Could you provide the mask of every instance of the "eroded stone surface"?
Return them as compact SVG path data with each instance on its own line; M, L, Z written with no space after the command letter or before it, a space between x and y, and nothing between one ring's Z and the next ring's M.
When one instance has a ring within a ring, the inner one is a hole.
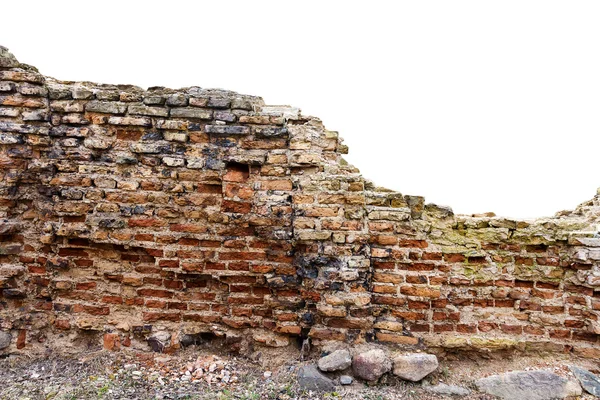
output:
M393 360L393 374L403 379L413 381L419 381L437 369L438 365L438 361L436 356L431 354L414 353L412 354L408 354L396 356Z
M299 368L297 376L299 385L302 389L323 392L330 392L335 390L335 385L333 381L324 375L313 365L308 365Z
M1 331L0 332L0 349L3 349L9 347L11 342L12 338L11 334L9 332Z
M368 381L377 381L382 375L391 370L392 364L390 360L384 351L380 349L374 349L359 354L353 357L352 362L352 369L355 376Z
M488 377L477 380L475 384L480 391L497 396L503 399L541 400L562 399L571 396L576 396L581 395L582 391L581 387L577 382L568 380L548 371L517 371Z
M319 369L323 371L334 371L343 370L349 367L352 363L352 358L348 350L337 350L319 359L318 364Z
M570 368L579 381L585 391L593 395L600 397L600 378L596 375L582 368L575 366L571 366Z

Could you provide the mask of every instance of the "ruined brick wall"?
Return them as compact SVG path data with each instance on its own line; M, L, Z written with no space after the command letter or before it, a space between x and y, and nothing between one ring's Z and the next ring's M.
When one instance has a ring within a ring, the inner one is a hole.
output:
M225 337L233 346L254 343L285 347L291 340L311 338L314 343L335 340L355 343L366 341L450 349L541 349L599 356L598 333L600 239L595 236L600 206L599 197L557 217L526 222L486 216L455 216L449 208L424 203L424 199L375 187L341 158L347 151L335 132L327 131L319 119L301 115L297 109L265 105L262 99L221 90L149 88L56 81L21 63L0 47L0 346L3 353L63 348L79 349L84 345L149 349L147 339L157 332L163 332L161 348L174 349L205 333Z

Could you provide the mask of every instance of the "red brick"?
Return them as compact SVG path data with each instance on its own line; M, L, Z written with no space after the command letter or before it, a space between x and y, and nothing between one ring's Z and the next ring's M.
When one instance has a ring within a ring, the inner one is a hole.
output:
M81 312L93 315L109 315L110 311L109 307L99 306L95 306L77 304L73 306L72 310L77 313Z
M240 260L251 261L260 261L266 259L266 254L262 252L256 252L234 251L229 252L219 252L219 259L225 261L229 261L233 260L236 261Z
M312 328L311 329L308 336L314 339L325 340L330 340L343 341L346 339L345 334L339 331L330 329Z
M430 330L430 326L427 324L412 324L411 326L410 324L409 330L410 332L417 333L421 332L424 333L428 333Z
M536 311L540 311L543 309L542 308L541 304L537 303L537 302L521 300L520 303L519 308L522 310Z
M584 321L572 320L565 320L564 322L564 326L568 328L583 328L585 325Z
M554 330L550 330L549 333L550 338L559 339L569 339L570 337L571 332L568 330L562 330L552 329Z
M200 233L204 233L207 232L208 228L204 225L196 224L170 224L169 229L174 232Z
M483 321L478 323L478 328L480 332L488 332L493 330L498 329L498 324L494 323L488 322Z
M188 307L187 303L179 302L168 302L167 308L170 310L172 309L181 310L187 310L188 308Z
M228 200L223 200L221 207L221 212L235 213L246 214L250 212L252 208L252 203L247 202L243 202Z
M135 240L140 241L154 241L154 235L150 234L136 234L134 237Z
M380 285L374 284L372 288L373 293L392 294L396 294L398 290L396 286L388 285Z
M169 291L165 290L155 289L138 289L136 293L140 296L149 297L171 298L173 297L173 293Z
M534 262L534 260L533 258L518 256L516 256L515 259L515 264L520 265L522 265L533 266Z
M473 306L476 307L493 307L494 305L494 300L492 299L473 299Z
M473 324L457 324L456 329L457 332L462 333L476 333L477 331L477 325Z
M104 349L111 351L116 351L120 349L120 339L118 334L114 333L105 333L103 337L103 345Z
M183 320L186 321L192 321L206 323L217 323L221 321L221 316L217 315L194 314L193 314L184 314L183 316Z
M558 283L546 282L536 282L535 287L539 289L556 289L560 286L559 285Z
M148 322L159 321L159 320L166 321L179 322L181 319L181 314L178 312L167 313L149 312L143 312L143 320Z
M174 289L178 290L183 288L184 281L172 280L164 280L163 283L164 286L169 289Z
M81 282L76 284L76 290L90 290L96 288L97 285L96 282Z
M226 174L223 176L223 180L229 182L246 182L249 178L249 171L248 166L241 165L237 166L228 166Z
M593 333L587 332L578 332L574 331L572 335L572 339L575 340L586 341L594 343L598 343L598 335Z
M442 295L439 289L427 287L419 286L402 286L400 290L402 294L410 296L425 297L438 298Z
M523 327L519 325L515 325L501 324L500 327L501 331L504 333L517 335L522 333L523 329Z
M387 296L374 295L372 301L375 304L381 304L397 306L401 306L405 304L406 300L404 299L395 297Z
M451 324L434 324L433 327L433 332L438 333L445 332L449 332L454 331L454 326Z
M423 240L418 240L402 239L398 241L398 245L399 247L420 248L424 248L428 247L428 245L427 241Z
M465 261L466 259L466 257L464 255L460 254L444 254L444 260L451 263L460 263Z
M198 192L206 194L221 194L222 192L222 186L220 185L206 184L198 184L197 189Z
M26 343L26 337L27 339L26 331L25 329L21 329L18 334L16 342L16 345L17 349L21 349L25 347Z
M233 304L263 304L265 300L261 297L229 297L227 300L228 303Z
M516 280L515 282L515 286L521 288L533 288L534 284L534 282L520 280ZM539 281L538 284L539 286Z
M528 325L523 327L523 333L532 335L541 336L545 334L545 331L543 327L530 326Z
M88 253L85 249L77 248L60 248L58 254L59 256L84 257L88 257Z
M128 223L129 227L162 227L167 225L166 221L153 218L129 218Z
M427 301L415 301L409 300L408 303L408 308L411 309L429 309L430 307L430 303Z
M145 306L149 308L158 308L162 309L166 308L167 304L167 302L162 300L149 299L145 301Z
M159 267L164 268L178 268L179 266L179 260L175 259L176 260L160 260L159 263Z
M565 308L562 306L542 306L542 311L548 314L562 314L565 312Z
M67 330L71 329L71 325L69 320L63 319L56 319L54 322L54 326L58 329L63 330Z
M116 304L123 304L124 301L122 297L120 296L104 296L102 297L102 301L103 303Z
M138 141L141 139L142 135L142 131L130 130L126 130L120 129L118 130L117 131L117 138L118 140L129 141Z

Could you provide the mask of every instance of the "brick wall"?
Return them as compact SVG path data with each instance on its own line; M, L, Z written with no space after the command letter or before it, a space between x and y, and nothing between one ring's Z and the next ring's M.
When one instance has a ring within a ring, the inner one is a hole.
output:
M525 222L490 216L455 216L449 208L426 204L421 196L407 196L377 187L341 158L347 151L336 133L325 129L321 121L290 107L268 106L258 97L194 87L177 90L56 81L19 62L0 47L0 331L11 343L0 352L31 351L88 345L125 346L149 349L145 340L158 330L173 334L169 348L178 348L181 338L206 333L225 337L232 343L253 342L283 347L293 339L334 340L353 342L374 341L401 345L484 350L509 348L572 351L585 356L599 357L598 338L600 240L594 236L600 205L598 197L556 217Z

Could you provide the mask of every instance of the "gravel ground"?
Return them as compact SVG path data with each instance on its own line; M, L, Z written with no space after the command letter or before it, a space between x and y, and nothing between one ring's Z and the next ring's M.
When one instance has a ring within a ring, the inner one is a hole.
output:
M12 357L0 360L0 399L216 399L220 400L237 399L277 399L281 400L342 398L351 400L416 399L431 400L449 398L429 393L418 383L409 383L388 375L374 387L355 382L349 386L338 386L338 392L327 394L304 392L298 388L295 378L297 369L302 363L289 357L282 363L253 361L249 359L222 354L213 354L205 350L189 349L175 355L96 352L79 358L58 357L39 359ZM431 383L445 382L473 389L471 382L476 377L518 369L553 368L558 374L568 374L566 366L571 360L517 358L513 360L483 360L476 362L468 360L443 362L438 371L426 378ZM476 393L460 398L466 400L494 400L492 396ZM272 370L265 368L265 364L271 366ZM585 396L580 399L593 399Z

